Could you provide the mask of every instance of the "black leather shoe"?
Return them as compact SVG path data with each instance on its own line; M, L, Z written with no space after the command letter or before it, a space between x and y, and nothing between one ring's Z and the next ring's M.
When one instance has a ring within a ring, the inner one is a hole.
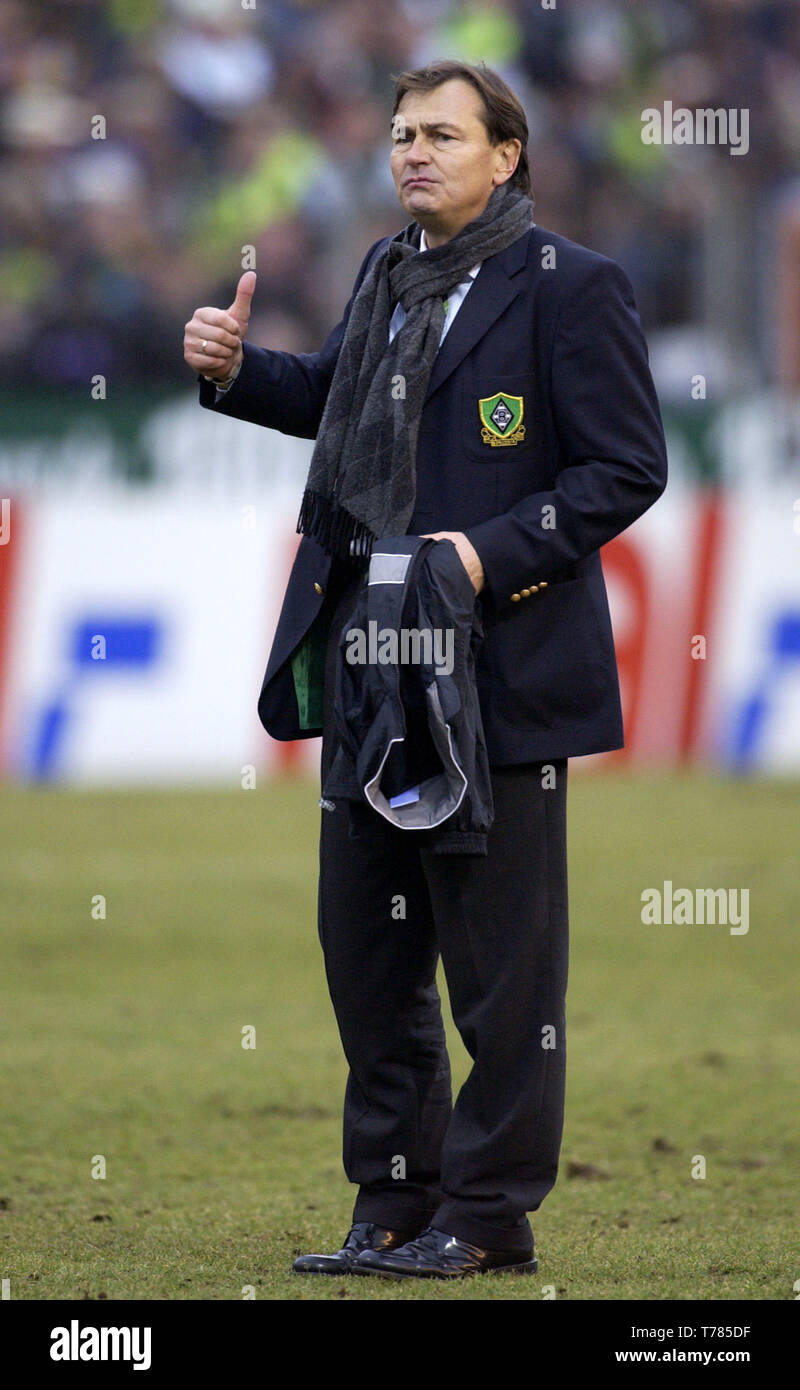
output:
M349 1274L356 1257L362 1252L389 1251L402 1246L417 1234L416 1230L395 1231L384 1228L373 1223L360 1222L353 1225L342 1248L334 1254L311 1254L300 1256L294 1262L292 1268L296 1273L317 1273L335 1275Z
M447 1278L463 1277L478 1273L535 1273L539 1265L533 1254L533 1246L516 1251L499 1251L480 1248L434 1228L428 1228L417 1238L393 1250L364 1249L351 1266L351 1273L365 1275L374 1274L388 1277Z

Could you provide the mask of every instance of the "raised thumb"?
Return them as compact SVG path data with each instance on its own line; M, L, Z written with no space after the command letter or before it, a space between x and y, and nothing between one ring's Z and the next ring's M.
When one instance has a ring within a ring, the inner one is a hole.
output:
M245 328L249 321L252 297L256 286L256 272L247 270L241 277L238 284L234 301L228 311Z

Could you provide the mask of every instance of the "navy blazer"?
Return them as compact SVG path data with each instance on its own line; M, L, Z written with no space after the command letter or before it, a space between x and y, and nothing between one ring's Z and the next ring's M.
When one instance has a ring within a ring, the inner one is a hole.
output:
M623 727L614 644L599 549L654 504L666 486L667 464L662 422L632 287L616 262L536 225L504 250L484 261L435 358L420 423L416 458L417 494L408 534L453 530L465 532L481 559L487 583L479 596L485 635L476 674L490 763L500 765L598 753L623 747ZM391 238L386 236L369 248L341 322L331 332L319 353L298 355L244 345L243 367L231 389L215 404L215 387L200 381L200 404L225 414L307 439L316 436L353 298L373 257ZM257 705L263 727L277 739L309 738L322 730L300 728L290 659L320 609L332 562L315 542L304 536L297 551Z

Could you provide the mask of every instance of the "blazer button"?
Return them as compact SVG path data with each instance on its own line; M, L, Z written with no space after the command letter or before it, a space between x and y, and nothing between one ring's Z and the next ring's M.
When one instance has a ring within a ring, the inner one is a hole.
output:
M540 586L534 585L532 585L529 592L533 594L537 593Z
M512 593L510 596L511 601L516 602L520 601L521 595L520 593Z
M324 591L319 583L315 581L313 586L316 593L322 595Z
M531 590L527 588L521 589L521 597L526 598L530 596Z
M538 587L540 589L544 589L548 587L547 581L540 581Z

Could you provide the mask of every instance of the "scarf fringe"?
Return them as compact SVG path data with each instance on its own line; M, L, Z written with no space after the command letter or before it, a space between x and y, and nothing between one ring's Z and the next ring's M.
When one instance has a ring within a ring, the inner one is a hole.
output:
M307 488L303 496L296 531L316 540L327 553L346 561L367 560L377 536L370 528L335 501Z

